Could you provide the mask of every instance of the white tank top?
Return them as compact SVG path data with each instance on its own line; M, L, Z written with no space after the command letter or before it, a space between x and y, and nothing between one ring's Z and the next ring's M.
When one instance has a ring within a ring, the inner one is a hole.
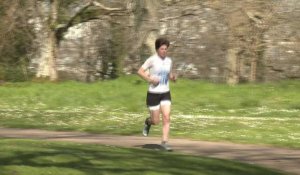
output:
M148 91L152 93L164 93L169 91L169 74L171 70L172 65L172 61L171 58L167 57L163 58L165 59L160 58L157 54L154 55L148 58L142 66L143 69L145 70L149 70L149 75L150 77L154 77L159 79L159 84L157 85L149 84L149 88Z

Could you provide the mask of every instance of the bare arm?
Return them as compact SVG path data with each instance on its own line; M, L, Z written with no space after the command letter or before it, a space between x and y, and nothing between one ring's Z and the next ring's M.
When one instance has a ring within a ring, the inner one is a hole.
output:
M141 77L146 81L152 84L157 85L159 82L159 80L155 78L149 76L147 72L141 67L138 71L139 72L137 72L140 77Z
M175 75L172 71L169 75L169 79L173 81L174 82L176 82L177 78L176 73Z
M174 72L173 65L171 67L171 72L169 74L169 79L174 82L176 82L177 78L177 76Z

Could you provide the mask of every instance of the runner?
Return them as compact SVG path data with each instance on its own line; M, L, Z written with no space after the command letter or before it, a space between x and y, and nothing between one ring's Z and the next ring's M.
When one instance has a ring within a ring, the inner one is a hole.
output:
M170 57L167 57L167 51L169 47L170 43L167 39L163 38L158 38L155 42L156 53L147 59L138 71L138 74L145 80L150 84L148 89L146 103L149 109L150 117L146 118L143 133L144 136L148 136L151 126L159 124L160 120L160 115L162 115L163 126L162 130L162 141L161 145L164 150L171 151L172 149L168 144L170 125L171 101L171 96L169 86L169 80L176 81L176 76L172 72L172 61Z

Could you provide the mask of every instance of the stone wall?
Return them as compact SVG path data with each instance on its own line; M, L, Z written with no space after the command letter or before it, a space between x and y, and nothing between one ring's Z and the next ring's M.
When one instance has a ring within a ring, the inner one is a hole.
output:
M60 46L58 64L61 79L74 79L82 81L91 81L109 77L111 72L114 68L116 59L118 59L117 70L129 74L135 73L144 60L154 52L154 42L157 37L164 36L170 39L171 43L169 54L174 60L175 69L180 76L196 79L205 79L214 82L225 82L274 81L286 79L300 79L300 64L299 49L300 33L299 15L300 1L290 0L277 1L273 0L248 0L242 1L226 0L209 0L205 1L193 0L182 1L174 0L166 0L162 1L156 0L129 0L122 3L113 1L101 1L108 6L127 6L127 13L121 16L117 14L105 15L98 19L70 28Z
M264 76L266 81L275 81L285 79L300 79L300 20L300 1L294 1L292 0L287 3L283 5L278 9L279 17L274 26L270 27L268 31L264 34L264 41L266 42L266 46L264 54L264 65L265 69Z

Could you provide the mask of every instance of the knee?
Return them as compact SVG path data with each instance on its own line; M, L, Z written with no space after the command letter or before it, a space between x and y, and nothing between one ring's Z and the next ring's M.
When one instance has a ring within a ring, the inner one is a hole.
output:
M163 123L165 124L169 124L171 121L169 116L164 116L163 119Z
M152 122L153 125L158 125L160 121L158 120L160 119L153 119Z

